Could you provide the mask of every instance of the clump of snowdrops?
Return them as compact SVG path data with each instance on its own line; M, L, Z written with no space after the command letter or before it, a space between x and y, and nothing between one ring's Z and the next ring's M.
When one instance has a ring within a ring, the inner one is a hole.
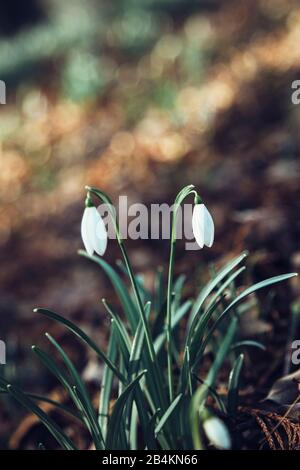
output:
M110 338L107 350L103 351L86 333L71 321L48 309L37 308L35 312L56 321L69 330L81 341L91 348L103 364L102 384L99 393L99 408L95 408L79 372L60 344L50 334L45 335L61 357L63 366L58 364L49 353L36 346L31 347L34 353L67 391L73 406L69 407L51 400L58 410L77 418L87 429L95 448L99 450L128 449L202 449L210 445L228 450L231 446L230 433L226 425L227 418L236 415L239 399L239 385L244 356L243 349L249 346L263 347L260 343L243 341L239 335L239 319L252 304L252 294L265 287L291 278L295 273L279 275L253 285L237 294L234 281L243 273L246 253L242 253L213 274L206 285L199 286L199 291L195 299L184 299L182 295L185 281L184 274L174 279L177 216L179 207L187 197L194 196L194 207L192 225L195 238L201 249L204 245L211 247L214 240L214 220L192 184L183 188L177 195L173 208L169 266L166 287L161 269L157 270L153 292L149 292L145 286L142 277L134 273L122 239L113 205L107 195L95 188L87 187L87 199L81 227L83 240L86 250L79 253L97 264L111 282L121 303L117 311L103 298L103 304L111 320ZM0 391L11 396L39 418L63 449L76 449L76 445L67 434L42 408L39 403L50 399L28 393L0 378ZM123 261L118 270L108 264L102 256L107 248L107 236L105 226L95 206L97 202L105 203L109 209ZM228 380L227 395L220 397L215 390L217 376L225 360L231 368ZM213 359L205 377L200 379L199 374L208 350ZM213 408L208 406L209 396L215 404Z

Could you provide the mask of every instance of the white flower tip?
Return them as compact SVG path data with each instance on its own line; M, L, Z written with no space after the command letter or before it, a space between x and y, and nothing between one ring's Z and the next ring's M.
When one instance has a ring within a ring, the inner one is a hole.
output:
M204 421L203 426L205 433L207 437L213 445L217 448L227 450L231 448L231 438L227 428L222 420L214 416L210 417Z
M214 242L214 238L212 238L212 240L207 243L206 244L207 247L211 248Z

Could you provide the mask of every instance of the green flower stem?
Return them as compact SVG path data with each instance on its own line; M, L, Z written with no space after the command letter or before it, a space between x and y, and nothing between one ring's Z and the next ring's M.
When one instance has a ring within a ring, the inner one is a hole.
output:
M172 310L171 312L172 302L173 278L174 274L174 264L176 248L177 234L176 232L177 228L177 215L179 207L187 196L193 193L195 196L195 200L199 197L197 193L194 189L194 185L189 185L181 190L176 197L175 202L173 207L172 226L171 233L170 252L168 274L167 299L167 313L166 317L167 327L167 351L168 373L168 377L169 399L171 404L174 399L174 386L173 382L172 357Z
M158 366L153 343L147 321L143 305L133 271L125 247L120 231L114 207L111 201L106 194L96 188L86 187L87 192L95 195L106 204L112 218L117 239L131 283L138 308L143 325L150 359L152 365L156 383L159 384L157 388L160 402L163 409L164 409L168 406L161 390L162 379L161 372Z
M103 193L97 189L93 188L87 187L88 192L94 194L104 202L108 207L110 211L113 221L118 243L125 263L126 268L128 272L137 304L141 317L145 331L145 334L150 356L152 362L155 362L155 352L153 344L151 340L150 333L148 326L143 304L140 295L133 271L125 248L124 242L121 235L118 223L116 217L114 207L110 199Z
M168 352L167 356L168 364L168 377L169 397L171 404L174 398L173 387L173 382L172 359L172 338L171 329L172 331L171 324L172 319L171 312L172 294L173 282L174 266L174 262L176 247L176 235L174 240L173 237L173 231L174 221L172 227L172 233L170 249L170 257L168 273L167 301L167 346Z
M156 357L155 356L155 352L152 340L151 341L150 333L147 322L144 309L136 282L130 262L122 239L118 240L119 244L129 276L133 289L135 297L139 310L145 331L145 334L149 352L150 357L152 362L155 362Z

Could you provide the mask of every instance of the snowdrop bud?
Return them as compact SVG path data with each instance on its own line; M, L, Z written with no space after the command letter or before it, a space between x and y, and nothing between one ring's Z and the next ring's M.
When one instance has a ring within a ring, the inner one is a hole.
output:
M214 223L211 215L203 203L196 203L193 210L192 221L192 227L194 236L201 249L205 245L211 247L214 241Z
M227 428L224 423L220 419L216 417L210 416L205 420L203 424L203 428L207 437L210 441L216 448L228 450L231 446L231 439Z
M84 205L86 205L83 216L81 226L81 234L84 245L87 252L91 257L95 252L101 256L105 253L107 245L107 234L106 230L105 225L99 213L93 203L89 195L88 195Z

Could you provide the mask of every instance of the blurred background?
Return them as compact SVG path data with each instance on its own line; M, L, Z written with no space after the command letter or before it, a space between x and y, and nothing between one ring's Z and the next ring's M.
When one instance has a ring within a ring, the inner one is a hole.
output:
M194 183L213 214L216 224L216 241L212 249L199 252L178 251L176 271L188 273L187 294L191 295L207 274L204 261L220 264L244 249L250 249L250 272L253 280L300 268L300 166L300 107L291 103L292 81L300 78L300 6L297 0L116 0L66 0L2 0L0 23L0 79L6 81L7 105L0 105L0 338L7 343L7 366L0 366L0 373L29 390L42 391L57 398L62 392L32 356L30 344L44 342L43 333L48 329L68 347L91 387L96 386L102 371L76 342L76 348L69 335L31 312L35 306L48 306L82 325L105 349L108 323L100 302L103 295L114 301L114 293L102 273L76 253L81 246L80 227L86 184L94 185L108 192L116 202L119 194L127 195L130 202L159 203L172 201L180 188L186 184ZM267 298L263 319L253 317L252 328L270 347L255 369L254 383L259 383L262 395L272 376L282 372L290 318L299 296L299 286L293 283L276 289L276 298ZM13 403L0 397L0 448L30 448L43 431L36 421ZM148 241L128 242L131 257L136 270L141 271L151 287L154 270L168 259L167 241ZM111 242L105 258L113 263L120 254Z

